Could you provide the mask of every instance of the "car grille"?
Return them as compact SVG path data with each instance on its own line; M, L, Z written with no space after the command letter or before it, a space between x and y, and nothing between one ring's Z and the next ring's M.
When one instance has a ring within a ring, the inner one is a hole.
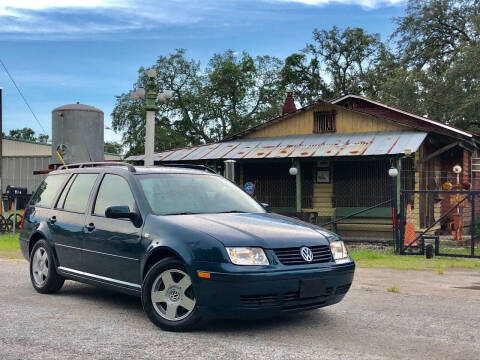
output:
M309 247L313 254L313 260L310 262L306 262L301 256L299 247L289 248L273 249L280 262L284 265L292 265L309 264L326 263L331 261L332 257L331 251L329 245L323 245L319 246L313 246Z
M304 305L309 306L314 303L325 301L333 292L333 287L327 287L322 295L316 297L301 299L299 292L291 292L282 294L250 295L240 295L240 301L244 307L253 308L259 308L273 306L280 306L285 309L298 308Z

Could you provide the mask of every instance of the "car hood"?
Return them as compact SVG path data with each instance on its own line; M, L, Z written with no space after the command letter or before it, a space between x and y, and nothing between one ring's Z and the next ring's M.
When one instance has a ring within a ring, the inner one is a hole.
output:
M166 221L174 225L189 229L195 232L201 231L215 238L226 246L255 246L265 248L280 248L305 246L326 245L330 242L326 239L335 235L321 228L302 221L277 214L269 213L230 213L226 214L208 214L178 215L162 216L162 220Z

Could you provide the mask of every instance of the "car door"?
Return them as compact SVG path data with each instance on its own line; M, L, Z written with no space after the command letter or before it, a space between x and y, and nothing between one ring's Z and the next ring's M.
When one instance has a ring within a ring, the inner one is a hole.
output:
M119 175L107 173L102 179L90 212L86 220L83 260L85 271L92 273L119 283L140 284L139 273L140 259L143 249L141 241L141 224L134 224L130 219L114 219L105 217L105 210L111 206L128 206L131 211L138 212L134 197L129 184L125 178Z
M82 270L82 251L85 220L85 215L92 189L98 174L94 173L88 174L76 174L71 177L59 197L55 206L50 215L49 222L50 230L54 239L55 245L60 267L64 270Z
M56 199L64 184L67 180L70 174L57 174L53 175L50 175L40 184L38 188L32 196L27 207L24 220L24 229L22 230L21 237L29 238L33 232L40 228L42 231L41 223L46 222L48 227L50 227L50 220L55 199ZM51 239L54 243L55 238L51 237ZM26 257L30 254L26 253Z

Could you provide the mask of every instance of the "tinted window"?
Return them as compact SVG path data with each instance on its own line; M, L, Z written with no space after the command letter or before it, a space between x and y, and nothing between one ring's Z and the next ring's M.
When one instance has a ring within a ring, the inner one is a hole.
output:
M33 196L30 203L33 205L41 206L50 207L57 193L64 181L68 175L66 174L62 174L60 175L51 175L46 178L41 184Z
M88 201L92 188L97 177L97 174L78 174L69 189L64 202L63 209L71 211L81 212L85 212Z
M58 200L56 207L62 209L64 205L66 196L68 193L73 181L75 178L75 176L72 176L68 181L63 190Z
M125 179L118 175L106 174L101 184L95 204L94 214L100 216L105 216L105 210L111 206L128 206L131 212L135 207L135 202L128 183Z

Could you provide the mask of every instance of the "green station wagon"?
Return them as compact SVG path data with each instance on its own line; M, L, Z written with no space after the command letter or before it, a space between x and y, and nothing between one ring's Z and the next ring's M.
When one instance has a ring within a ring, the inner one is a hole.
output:
M20 242L23 254L30 262L30 272L32 285L39 293L53 293L60 290L66 279L104 287L141 297L144 310L153 323L166 330L181 331L190 329L204 320L215 318L248 318L269 317L288 312L314 309L337 303L345 296L352 282L355 266L339 236L314 225L273 213L234 184L205 167L192 165L149 167L135 167L128 164L86 163L73 165L51 172L33 195L24 213Z

